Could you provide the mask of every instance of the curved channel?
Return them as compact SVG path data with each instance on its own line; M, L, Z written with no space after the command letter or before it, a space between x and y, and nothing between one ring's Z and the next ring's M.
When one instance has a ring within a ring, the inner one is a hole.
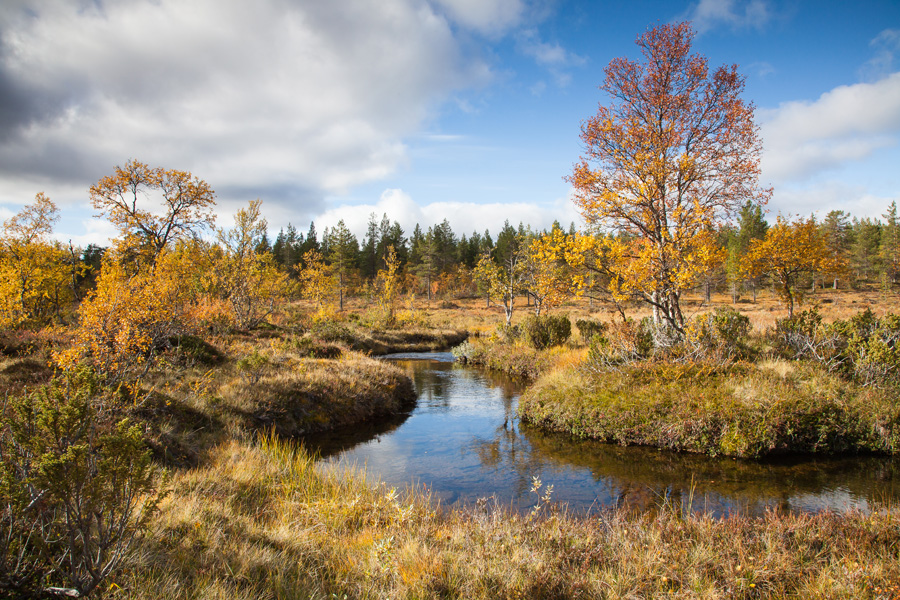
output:
M774 509L800 512L867 510L900 499L896 478L900 460L882 457L795 457L763 462L717 458L639 447L623 447L546 433L518 422L515 414L522 383L504 375L454 363L449 352L388 356L412 375L419 396L412 412L373 424L304 439L304 444L339 469L349 465L365 466L366 475L392 486L425 485L443 505L469 504L486 497L518 510L528 510L539 498L532 490L536 477L542 484L541 493L552 485L551 499L578 513L608 507L621 507L650 512L667 503L686 511L704 511L719 515L733 513L756 515Z

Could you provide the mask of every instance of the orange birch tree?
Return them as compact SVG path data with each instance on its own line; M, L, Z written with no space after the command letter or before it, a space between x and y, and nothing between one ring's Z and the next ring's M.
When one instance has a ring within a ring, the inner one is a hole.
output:
M119 242L134 251L142 250L149 251L151 262L155 263L157 258L169 244L202 228L210 226L214 220L215 193L206 182L185 171L151 168L140 162L131 159L124 167L116 167L113 175L103 177L89 191L92 204L99 212L98 216L104 216L119 229L122 238Z
M652 305L655 324L683 333L685 320L679 302L684 291L693 287L717 252L714 236L708 235L717 221L730 217L747 199L764 204L771 192L758 186L761 143L753 118L754 107L740 98L745 83L734 65L710 72L705 57L690 52L694 33L687 22L656 27L636 39L644 59L641 63L618 57L607 66L603 89L612 100L582 124L583 155L568 178L575 190L575 203L590 225L627 235L607 249L609 274L617 295L628 294Z

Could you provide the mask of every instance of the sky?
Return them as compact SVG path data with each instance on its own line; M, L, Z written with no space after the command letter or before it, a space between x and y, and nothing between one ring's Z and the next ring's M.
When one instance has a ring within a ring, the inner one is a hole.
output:
M580 221L566 180L582 151L579 126L609 100L600 89L609 60L618 57L640 58L636 37L659 24L690 20L695 30L694 50L708 58L711 67L735 64L746 78L743 99L754 104L764 146L761 183L774 189L766 218L842 210L860 218L879 218L900 195L900 2L805 0L635 0L626 3L582 0L3 0L0 6L0 220L10 217L42 191L60 206L55 238L106 245L116 231L89 206L88 187L132 158L153 166L188 171L209 183L217 195L218 226L229 226L235 211L259 197L272 238L290 222L303 234L313 220L319 233L341 219L360 237L372 213L398 221L408 234L417 222L426 228L447 218L456 234L500 230L505 220L540 228Z

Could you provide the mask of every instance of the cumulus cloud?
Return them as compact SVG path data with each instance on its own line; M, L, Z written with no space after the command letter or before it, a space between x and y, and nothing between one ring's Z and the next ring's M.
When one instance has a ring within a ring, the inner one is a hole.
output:
M377 203L361 205L344 205L330 209L315 218L317 229L334 226L340 219L360 240L365 235L370 215L375 214L378 222L385 213L391 221L397 221L409 236L417 223L425 230L447 219L456 235L470 235L473 231L483 232L487 228L494 236L502 228L505 220L517 227L520 222L535 229L549 229L556 219L566 228L572 222L580 226L581 220L569 195L546 205L523 203L498 203L480 204L465 202L437 202L421 205L401 189L388 189L383 192Z
M700 0L697 4L693 5L683 17L687 20L692 21L696 30L702 33L721 26L726 26L733 29L762 28L771 20L771 13L767 0Z
M900 72L873 83L861 83L838 87L822 95L814 102L800 101L784 103L774 110L760 111L761 132L765 149L761 164L764 178L776 183L805 179L817 173L868 157L881 148L897 146L897 136L900 131Z
M309 205L311 211L321 210L323 197L384 176L407 160L403 138L420 128L436 105L455 91L484 83L491 75L487 64L463 52L446 18L428 4L417 0L351 0L336 2L261 0L252 4L236 0L111 0L101 3L85 0L41 3L5 2L0 11L0 173L7 191L78 183L85 187L131 157L168 168L186 169L214 184L221 197L230 193L255 197L277 192L279 200ZM476 26L513 22L516 2L496 1L496 10L477 19L473 3L447 1Z
M767 207L768 213L767 220L773 222L778 214L788 217L815 215L822 220L831 210L841 210L849 212L855 217L881 219L892 201L900 203L900 195L890 196L875 194L868 190L865 185L851 185L835 181L827 181L807 186L784 186L776 188L772 199Z

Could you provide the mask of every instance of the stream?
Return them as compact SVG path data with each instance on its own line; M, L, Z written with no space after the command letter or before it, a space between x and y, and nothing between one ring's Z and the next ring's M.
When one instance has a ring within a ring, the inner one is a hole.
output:
M518 398L525 386L519 381L499 373L454 363L449 352L386 356L411 374L419 397L413 411L390 419L303 439L306 446L335 468L364 468L366 478L399 488L423 484L443 506L471 505L482 497L523 512L536 504L540 496L532 490L535 477L542 483L541 495L552 485L551 500L579 514L609 507L622 507L638 511L652 511L667 503L685 511L698 511L721 515L734 513L757 515L771 509L801 512L871 510L885 502L896 503L900 497L897 476L900 460L887 457L863 456L829 457L798 456L760 462L703 456L641 447L624 447L542 432L519 422L515 415Z

